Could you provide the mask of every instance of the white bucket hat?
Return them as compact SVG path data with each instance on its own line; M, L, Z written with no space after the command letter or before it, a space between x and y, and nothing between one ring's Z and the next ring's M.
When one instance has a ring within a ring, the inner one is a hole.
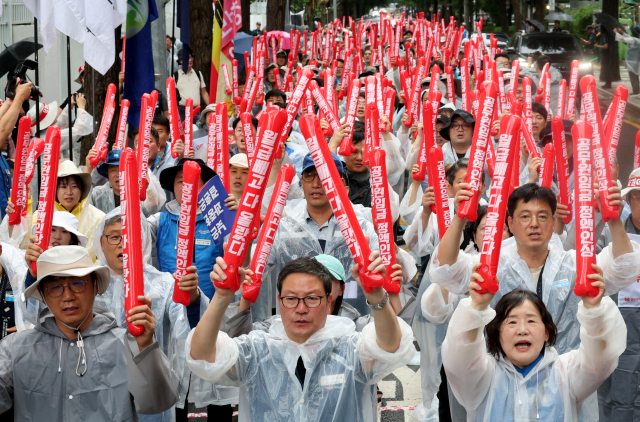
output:
M37 261L37 280L23 292L22 299L23 303L31 297L44 302L39 290L37 288L40 282L45 278L49 276L70 277L81 277L92 273L96 273L96 287L98 295L106 292L110 281L110 277L109 268L105 266L94 266L93 262L86 248L79 246L60 246L58 247L50 248L41 254Z
M241 153L234 155L229 161L229 165L241 168L249 168L248 162L247 155L243 153Z
M74 234L78 239L80 246L85 247L88 241L88 237L78 231L78 220L72 213L68 212L59 211L55 211L52 218L52 226L61 227L69 232ZM32 228L32 235L35 235L36 227L35 224Z
M40 101L39 106L40 132L47 128L54 123L57 117L58 111L58 104L56 100L48 104L41 102ZM36 105L34 104L28 112L27 116L31 118L31 135L35 137L36 131Z
M629 177L628 183L626 188L621 191L621 196L623 200L627 200L628 193L634 190L640 190L640 168L636 168L638 169L633 170Z

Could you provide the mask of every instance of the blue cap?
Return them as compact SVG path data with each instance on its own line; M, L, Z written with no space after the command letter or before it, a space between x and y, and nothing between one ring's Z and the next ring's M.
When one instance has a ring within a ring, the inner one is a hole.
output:
M315 168L315 164L311 156L311 153L307 153L303 160L302 168L302 172L304 172L311 167ZM338 156L332 152L331 154L335 165L339 173L344 174L342 162Z
M104 177L108 179L108 165L119 165L120 156L123 151L124 150L119 149L115 150L108 151L106 162L99 165L96 169L97 172Z

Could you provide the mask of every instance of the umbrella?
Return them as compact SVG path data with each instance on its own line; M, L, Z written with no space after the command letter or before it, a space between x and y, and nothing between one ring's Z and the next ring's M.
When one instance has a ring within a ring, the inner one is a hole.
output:
M548 21L574 21L574 19L569 15L565 13L550 13L545 19Z
M272 31L268 32L268 42L270 42L270 38L274 36L275 36L279 43L279 40L281 35L283 36L283 40L282 45L279 46L280 49L285 50L289 50L290 48L290 34L289 32L279 31Z
M541 23L539 21L532 19L530 19L526 22L533 26L537 28L541 31L545 32L546 30L545 26Z
M30 56L35 53L36 45L33 37L29 38L26 38L11 45L5 48L5 50L0 53L0 77L15 69L18 64L26 59ZM42 44L37 44L38 49L42 48Z
M607 31L611 34L613 34L615 28L621 28L626 34L626 31L622 24L617 19L610 15L605 13L595 13L594 16Z
M238 31L234 39L234 57L238 62L238 73L240 74L244 68L245 65L244 60L244 54L247 50L251 56L252 51L253 41L254 37L243 32Z

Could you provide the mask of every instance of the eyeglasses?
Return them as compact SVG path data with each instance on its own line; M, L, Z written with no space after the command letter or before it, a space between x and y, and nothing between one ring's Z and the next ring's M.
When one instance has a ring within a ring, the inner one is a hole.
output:
M242 127L239 127L235 129L235 133L242 134L243 132L243 131Z
M468 129L472 126L470 124L466 124L466 123L464 124L455 124L451 125L451 128L456 131L463 130L463 131Z
M50 297L54 298L62 296L66 285L72 293L81 293L85 291L86 287L87 281L81 279L77 279L65 284L50 284L45 287L45 289Z
M537 220L538 224L542 226L548 225L552 220L552 218L546 214L542 214L542 215L535 216ZM516 217L520 223L520 224L524 226L528 226L532 221L533 220L534 216L529 215L524 215Z
M116 246L120 244L122 240L122 236L120 235L108 236L110 235L103 235L107 240L108 243Z
M301 299L305 305L309 308L315 308L320 305L323 298L328 296L328 293L322 296L308 296L303 298L293 297L281 297L280 299L284 307L290 309L296 308L299 304Z
M629 201L636 201L636 202L640 201L640 195L634 195L633 193L629 193L628 197Z
M302 180L305 182L310 183L314 181L316 177L320 177L319 176L316 172L306 172L302 173Z

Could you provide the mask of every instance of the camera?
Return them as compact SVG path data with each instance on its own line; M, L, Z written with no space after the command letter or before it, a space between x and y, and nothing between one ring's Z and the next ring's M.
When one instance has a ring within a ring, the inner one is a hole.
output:
M27 59L17 65L13 72L8 77L7 84L5 88L5 97L8 99L15 99L17 85L26 83L25 79L27 70L35 70L37 66L37 62ZM34 84L31 89L30 98L34 98L39 95L39 88Z

